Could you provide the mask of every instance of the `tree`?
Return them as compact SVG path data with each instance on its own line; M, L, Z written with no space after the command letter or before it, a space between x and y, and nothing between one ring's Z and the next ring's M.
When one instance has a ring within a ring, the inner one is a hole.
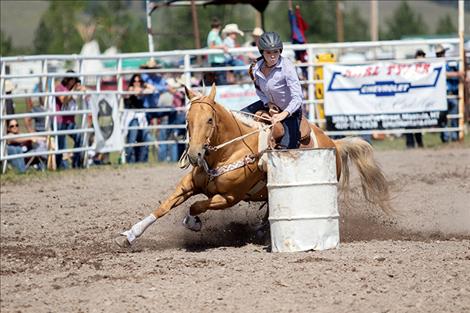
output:
M369 32L368 23L361 17L359 9L355 5L351 11L345 13L344 19L344 25L345 41L365 41L369 40Z
M333 1L313 1L307 0L305 1L296 1L295 3L299 5L303 19L306 21L309 27L305 33L308 42L312 43L317 42L336 42L336 3ZM272 1L265 12L266 25L267 31L275 31L279 33L284 41L290 41L290 26L288 18L288 1L282 1L276 2Z
M457 30L453 23L452 19L449 14L446 14L446 16L439 19L436 29L436 34L443 34L448 35L457 33Z
M191 6L171 7L159 7L152 15L152 25L154 36L156 50L195 49L191 10ZM199 23L201 47L207 47L206 43L207 35L210 30L210 25L213 17L219 18L223 25L230 23L237 23L239 28L249 33L254 27L255 9L248 5L210 5L206 6L197 6L197 11ZM242 44L246 37L243 37L239 43Z
M132 52L145 51L147 43L146 28L143 20L138 18L136 15L132 15L125 0L105 2L101 1L94 2L89 4L85 11L97 25L95 36L101 47L109 47L114 46L123 52Z
M0 55L3 56L7 56L11 54L13 50L11 37L9 36L7 37L3 30L0 30Z
M386 39L400 39L404 36L409 35L421 35L427 33L427 26L422 18L421 14L416 14L408 4L406 1L402 1L399 6L394 12L392 18L386 21L388 28L384 35Z
M86 3L82 1L65 1L56 0L50 1L50 5L48 9L41 18L39 26L35 32L35 37L33 42L35 52L41 54L52 54L57 53L61 54L66 53L75 53L79 52L83 43L75 27L77 19L77 12L81 12Z

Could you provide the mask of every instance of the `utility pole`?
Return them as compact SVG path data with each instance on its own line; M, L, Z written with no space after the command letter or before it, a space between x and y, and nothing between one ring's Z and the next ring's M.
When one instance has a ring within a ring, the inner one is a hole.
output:
M197 10L195 2L195 0L191 0L191 7L193 23L193 31L194 35L195 47L196 49L200 49L201 48L200 37L199 27Z
M259 27L263 29L264 32L264 30L262 20L262 14L258 11L256 11L255 16L255 27Z
M465 61L464 36L464 22L465 12L464 8L465 2L464 0L459 0L458 5L458 22L459 44L459 55L460 59L459 64L459 68L460 76L465 80L465 71L464 67ZM459 126L461 130L459 133L459 140L462 141L464 140L464 132L463 130L465 126L465 106L464 99L465 95L464 88L464 80L460 79L458 88L458 94L459 100L458 105L460 117L459 118Z
M337 38L337 42L344 42L344 30L343 17L344 5L342 1L341 0L337 0L336 3L336 20Z
M149 0L146 0L146 8L147 26L148 44L149 48L149 52L154 52L154 45L152 28L151 23L151 13L153 10L153 4L151 4Z
M370 19L370 29L371 41L377 41L379 40L378 27L378 1L376 0L370 0L370 8L371 12Z

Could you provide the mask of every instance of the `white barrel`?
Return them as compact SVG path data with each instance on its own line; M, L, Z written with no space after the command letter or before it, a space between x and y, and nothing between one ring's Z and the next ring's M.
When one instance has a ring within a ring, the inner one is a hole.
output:
M339 216L337 208L337 190L336 157L334 149L303 149L299 150L276 150L268 152L268 178L269 206L269 218L271 234L272 252L289 252L313 250L323 250L337 247L339 243Z

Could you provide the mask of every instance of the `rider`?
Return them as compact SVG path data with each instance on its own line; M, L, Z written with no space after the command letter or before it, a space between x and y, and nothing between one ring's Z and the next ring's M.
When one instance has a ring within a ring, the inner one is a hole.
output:
M273 124L280 122L283 124L285 133L280 143L280 148L294 149L299 147L300 143L300 125L302 114L302 92L299 79L293 63L289 60L281 56L283 45L278 33L274 32L266 32L261 35L258 44L258 48L261 56L251 68L252 72L251 74L256 90L256 92L260 100L242 109L245 112L254 113L260 110L270 109L271 121Z

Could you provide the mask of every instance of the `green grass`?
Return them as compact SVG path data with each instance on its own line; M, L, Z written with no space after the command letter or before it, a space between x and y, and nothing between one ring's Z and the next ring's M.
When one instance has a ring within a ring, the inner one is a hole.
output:
M149 157L148 163L142 164L120 164L121 152L113 152L109 154L109 159L111 165L93 166L88 170L101 168L105 169L114 168L136 168L166 165L176 166L176 163L157 162L157 150L154 146L150 146ZM34 179L48 178L57 175L62 175L63 171L51 172L52 171L41 172L33 169L29 169L26 174L20 175L9 169L5 174L0 175L2 182L20 182L24 183ZM449 147L470 148L470 140L468 134L465 138L463 142L458 142L447 144L443 144L440 140L439 133L427 133L423 135L423 142L426 149L444 149ZM400 150L406 150L405 135L399 137L393 136L388 136L383 140L373 140L372 144L375 150L379 151ZM25 101L16 100L16 113L25 113L27 109ZM24 120L19 119L20 131L25 132L26 128L24 124ZM73 145L72 139L67 136L68 140L67 144L69 147ZM82 172L79 170L67 170L67 172Z
M149 162L145 163L123 164L114 163L109 165L92 166L85 171L81 169L72 169L52 171L39 171L33 168L29 168L24 174L20 174L14 170L9 170L4 174L0 174L0 186L6 184L20 184L25 185L31 182L44 180L59 179L65 175L69 176L72 175L76 176L87 175L94 173L98 173L102 171L136 169L161 167L176 166L174 163L159 162L158 164L155 162Z

